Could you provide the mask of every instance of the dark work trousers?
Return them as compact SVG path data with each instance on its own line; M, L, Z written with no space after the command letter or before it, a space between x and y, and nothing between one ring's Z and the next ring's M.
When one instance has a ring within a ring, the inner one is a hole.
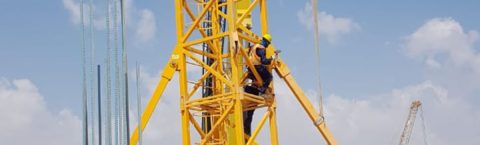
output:
M248 111L244 111L243 114L243 118L244 132L248 135L250 136L251 134L251 125L254 113L255 110L250 110ZM245 86L244 88L244 92L249 93L255 95L259 95L259 90L254 87L249 86Z
M270 73L265 65L255 65L255 68L259 74L263 81L263 83L261 87L261 88L258 89L262 91L259 93L265 93L265 90L269 87L270 83L272 80L272 74ZM253 78L255 78L254 76Z

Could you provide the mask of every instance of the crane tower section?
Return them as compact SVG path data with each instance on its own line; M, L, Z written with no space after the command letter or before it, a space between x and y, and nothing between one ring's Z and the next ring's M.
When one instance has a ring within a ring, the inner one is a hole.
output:
M267 97L259 96L243 92L247 77L247 67L251 70L255 79L255 83L262 84L261 78L248 57L249 44L259 43L262 35L269 34L267 10L267 0L175 0L175 14L177 41L169 60L163 70L156 88L141 117L141 131L145 130L152 115L166 87L172 79L174 74L178 74L178 80L180 96L165 96L169 97L180 97L180 104L182 140L184 145L198 144L202 145L211 144L237 145L252 144L258 144L255 139L268 120L270 140L271 145L278 145L278 140L276 119L276 105L275 96ZM270 67L272 73L276 73L285 82L307 114L328 145L333 145L337 144L325 123L294 79L285 63L280 59L276 59ZM252 132L251 136L245 134L243 126L243 112L253 109L265 109L266 111ZM203 73L197 77L186 72L193 67L201 67ZM140 130L136 128L131 137L130 145L136 145ZM267 50L267 57L273 54L276 48L272 45ZM252 22L260 25L258 30L252 29ZM198 92L206 89L210 90L207 95ZM258 13L251 12L258 8ZM253 13L259 16L252 17ZM206 46L201 49L202 44ZM260 32L260 35L253 32ZM274 92L271 86L270 91ZM254 18L259 18L255 22ZM210 84L206 85L207 80Z

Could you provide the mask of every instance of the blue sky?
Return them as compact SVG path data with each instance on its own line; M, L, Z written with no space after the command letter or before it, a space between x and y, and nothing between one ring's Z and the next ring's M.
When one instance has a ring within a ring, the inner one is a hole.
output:
M318 26L325 29L320 35L321 59L321 76L325 95L334 98L339 97L345 100L363 100L373 102L372 96L381 96L390 97L395 96L394 89L407 91L412 87L431 84L432 88L441 88L447 91L449 96L472 107L462 111L475 116L469 121L480 121L480 108L477 107L480 81L477 77L480 73L475 71L480 63L478 39L478 32L480 28L479 10L480 1L470 0L425 0L421 1L413 0L394 1L376 0L357 1L353 0L320 0L319 4L320 19L333 24L345 20L345 25ZM45 99L47 111L55 113L67 109L79 117L81 110L81 58L80 54L81 42L81 26L73 21L72 11L66 5L67 1L79 4L79 0L59 0L41 1L28 0L24 1L0 1L0 16L1 20L0 35L0 78L10 81L21 79L28 79L38 88L38 92ZM175 30L173 0L157 0L137 1L131 0L129 14L130 19L127 33L130 65L134 67L135 61L139 62L146 73L155 76L163 67L175 43ZM314 62L313 34L307 24L302 23L301 16L309 4L307 0L269 0L270 29L275 46L283 51L281 56L290 66L296 79L304 90L314 91L315 68L308 62ZM436 38L434 34L418 37L414 34L422 34L436 31L434 23L449 25L452 29L460 27L461 36L467 39L465 51L458 50L457 35L433 40L445 40L439 43L446 48L425 44L427 38ZM106 36L104 29L96 28L96 47L99 51L99 58L105 50L106 45L103 41ZM95 15L101 20L104 15L104 1L94 1L98 10ZM136 32L143 26L142 20L149 24L148 34ZM479 143L478 139L465 143L470 144ZM462 52L462 57L455 57L456 52ZM461 58L465 58L467 62L457 62ZM473 136L479 137L480 133L476 131ZM427 62L437 62L441 67ZM432 129L438 136L442 136L442 132L436 132ZM469 125L479 127L478 123ZM339 30L328 33L332 29Z
M363 96L388 90L393 87L399 87L422 80L424 74L419 63L404 57L401 51L403 38L414 30L427 20L434 17L451 17L460 22L466 30L480 29L480 21L474 20L477 10L478 1L463 1L459 2L446 0L436 1L422 1L409 0L403 1L320 1L319 9L336 16L350 18L359 24L360 28L341 38L334 45L321 40L322 58L322 79L327 94L334 92L351 96ZM29 2L21 1L4 1L1 6L3 23L0 36L2 45L1 64L3 68L0 72L4 78L28 78L41 87L40 91L44 94L55 109L70 107L78 101L80 81L80 61L81 27L71 24L68 13L60 1L33 1ZM310 54L313 50L313 41L311 33L297 21L297 12L305 6L305 1L290 2L284 1L272 2L269 6L271 32L276 40L276 46L283 50L289 56L283 56L293 67L298 81L307 89L312 83L309 79L313 71L308 65L298 65L306 60L296 58ZM135 3L136 7L150 9L156 14L157 30L155 40L144 46L129 47L130 60L136 60L154 71L163 67L163 62L174 44L174 26L173 9L168 5L173 5L173 1L144 1ZM106 45L99 42L96 47L103 50ZM56 84L65 84L61 88ZM367 83L374 85L364 85Z

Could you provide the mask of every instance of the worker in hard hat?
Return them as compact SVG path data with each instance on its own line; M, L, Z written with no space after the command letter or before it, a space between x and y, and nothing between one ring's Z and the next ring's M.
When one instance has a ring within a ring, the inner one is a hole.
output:
M258 87L259 93L264 94L268 88L272 79L272 74L268 71L267 66L271 64L273 59L275 59L278 54L277 52L272 56L269 58L266 57L266 50L271 43L272 39L271 35L269 34L265 34L262 38L261 42L258 44L254 45L250 51L249 52L249 58L250 60L253 64L256 70L259 74L264 83L259 86ZM251 73L250 71L250 77L251 79L255 79Z
M253 64L256 70L259 74L264 83L257 86L249 86L251 85L244 86L244 91L251 94L256 95L260 95L264 94L270 84L272 80L272 74L268 70L266 65L270 65L275 58L278 53L277 52L270 58L266 58L266 50L270 44L272 40L271 35L267 34L262 37L261 43L255 45L250 49L249 53L249 59ZM243 115L244 127L244 131L247 135L251 135L251 124L253 116L255 110L253 109L244 112ZM253 75L251 70L249 69L248 75L251 80L254 80L255 78Z

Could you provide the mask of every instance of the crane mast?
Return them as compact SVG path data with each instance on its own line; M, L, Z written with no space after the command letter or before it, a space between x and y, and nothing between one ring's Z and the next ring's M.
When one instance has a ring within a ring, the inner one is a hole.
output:
M403 132L401 136L399 145L406 145L409 143L410 137L412 132L416 117L417 111L418 113L418 109L421 105L421 102L417 100L418 101L413 101L410 107L410 109L407 121L406 121Z
M178 87L180 92L179 101L181 117L182 145L198 144L203 145L223 144L234 145L257 145L256 138L263 126L269 126L270 144L275 145L279 144L278 140L275 96L265 97L247 93L243 88L248 77L247 68L249 68L255 77L256 83L261 84L262 80L248 56L249 44L260 43L261 36L269 33L267 9L267 0L175 0L175 17L177 36L177 44L173 49L172 54L164 68L157 86L150 99L141 117L141 124L132 134L129 145L136 145L139 139L139 135L145 130L156 107L166 87L172 80L174 74L178 74ZM269 67L271 72L277 74L287 85L314 125L323 137L327 145L338 145L326 124L303 91L296 82L286 63L278 57ZM266 109L250 136L244 133L243 122L243 112L255 109ZM187 71L193 67L201 67L202 75L198 78ZM272 44L267 50L267 57L273 55L276 48ZM257 18L258 27L253 27L253 18ZM197 13L191 4L196 4ZM259 9L258 13L251 12L255 9ZM192 137L195 133L200 139ZM273 91L272 84L269 89ZM199 49L202 45L207 46Z

